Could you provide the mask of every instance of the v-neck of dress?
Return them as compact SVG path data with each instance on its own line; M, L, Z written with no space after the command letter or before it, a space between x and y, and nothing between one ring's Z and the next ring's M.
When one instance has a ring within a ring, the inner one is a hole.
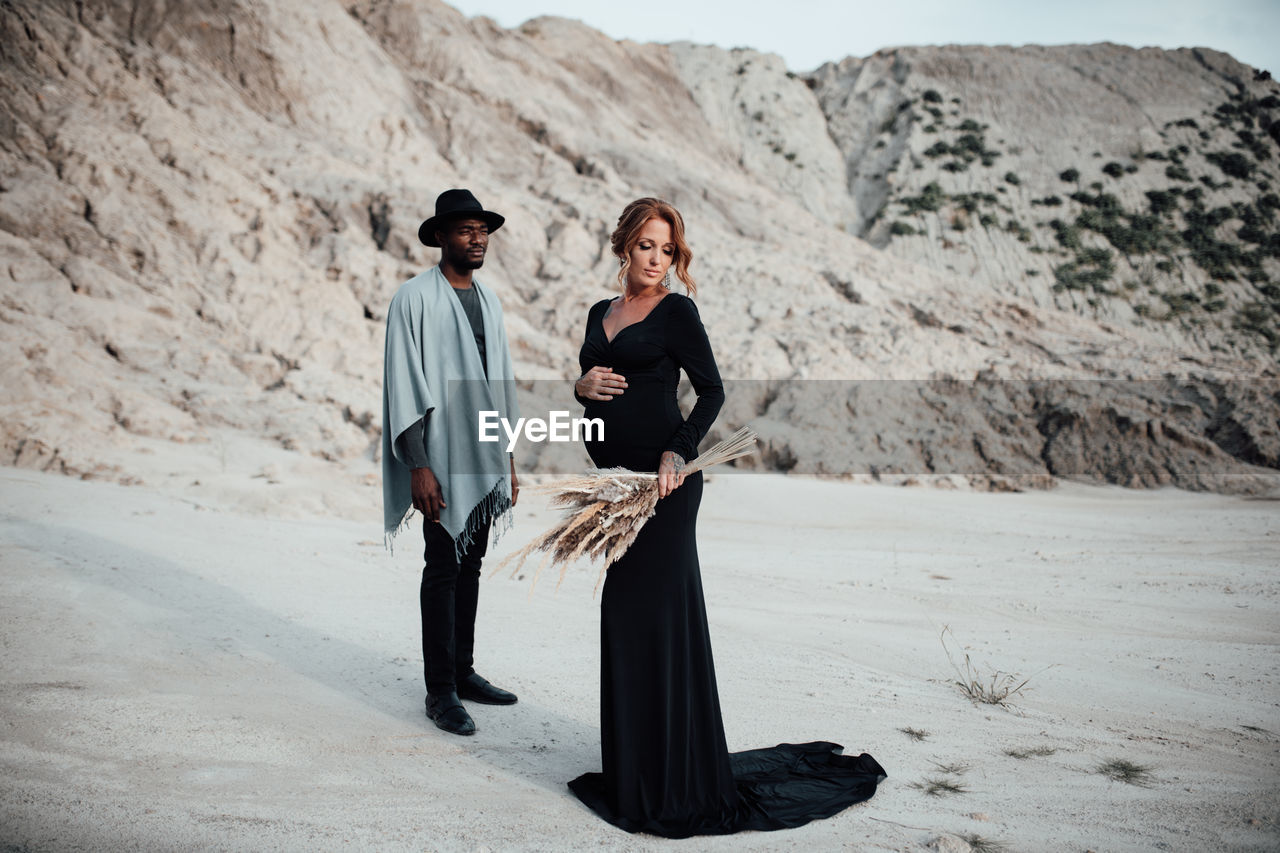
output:
M608 344L611 345L623 331L640 324L646 321L671 294L667 293L653 305L653 307L642 317L616 330L611 338L603 324L609 309L607 307L605 314L602 314L600 320L601 330L605 337ZM612 305L612 299L609 304Z

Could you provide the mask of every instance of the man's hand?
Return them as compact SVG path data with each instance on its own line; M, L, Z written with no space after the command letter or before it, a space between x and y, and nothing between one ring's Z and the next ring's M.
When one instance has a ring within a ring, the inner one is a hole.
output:
M510 457L511 475L511 502L513 508L518 501L519 487L518 480L514 464L514 458Z
M426 519L432 522L439 522L441 509L447 506L439 483L432 470L428 467L411 469L411 491L414 508L423 514Z

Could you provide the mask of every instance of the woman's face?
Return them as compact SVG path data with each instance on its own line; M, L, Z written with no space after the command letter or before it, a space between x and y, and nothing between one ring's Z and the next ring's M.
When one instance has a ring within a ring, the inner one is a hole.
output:
M629 286L639 289L660 285L674 259L675 245L672 241L671 225L663 219L655 217L648 220L640 229L639 238L629 254L629 265L627 276Z

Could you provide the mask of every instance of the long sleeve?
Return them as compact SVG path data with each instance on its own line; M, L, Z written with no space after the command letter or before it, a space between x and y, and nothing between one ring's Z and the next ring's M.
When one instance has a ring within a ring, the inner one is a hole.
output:
M426 444L426 438L427 422L430 416L430 411L423 418L416 422L398 436L396 440L397 449L401 458L409 469L430 467Z
M680 298L680 302L673 307L672 316L666 328L667 347L674 360L685 371L697 395L697 401L683 424L669 439L664 449L675 452L687 461L696 457L698 445L705 436L718 415L725 398L723 386L707 335L693 301L687 298Z

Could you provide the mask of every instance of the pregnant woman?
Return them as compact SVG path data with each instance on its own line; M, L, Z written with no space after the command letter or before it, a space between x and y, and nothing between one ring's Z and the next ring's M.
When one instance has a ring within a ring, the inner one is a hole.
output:
M682 473L722 406L724 392L710 344L692 299L669 291L671 272L695 295L683 220L674 206L648 197L627 205L610 240L621 267L622 296L596 303L589 312L575 393L587 416L604 420L603 438L586 445L596 466L658 472L658 509L624 555L607 571L601 606L601 773L588 773L568 783L573 792L604 819L625 830L674 837L799 826L871 797L885 772L870 756L848 757L833 743L788 744L729 755L723 728L696 546L696 520L703 487L701 472ZM675 397L682 368L698 397L688 418L682 416Z

